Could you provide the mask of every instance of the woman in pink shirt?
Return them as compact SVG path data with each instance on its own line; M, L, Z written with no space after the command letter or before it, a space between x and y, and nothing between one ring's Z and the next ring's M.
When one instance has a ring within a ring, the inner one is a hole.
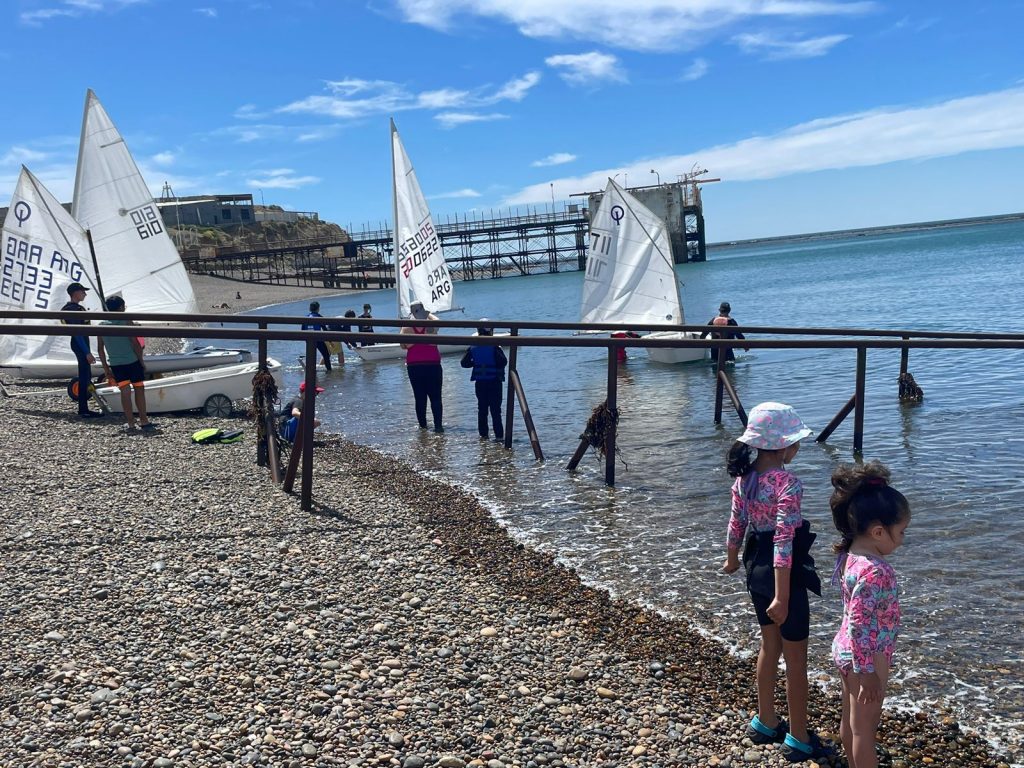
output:
M407 372L414 394L416 416L421 429L427 429L426 408L429 399L433 419L434 431L440 433L444 431L442 421L443 409L441 396L443 376L440 354L437 345L427 341L430 335L437 334L437 326L407 326L402 328L401 333L424 337L421 341L403 343L402 347L407 350L406 355ZM426 310L422 302L416 301L410 305L412 318L422 320L437 320L438 318Z

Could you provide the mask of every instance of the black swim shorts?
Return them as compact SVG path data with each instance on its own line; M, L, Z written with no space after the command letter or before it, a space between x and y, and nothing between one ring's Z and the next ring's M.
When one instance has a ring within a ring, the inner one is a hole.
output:
M791 591L787 618L780 628L781 637L785 640L795 642L806 640L809 635L809 602L808 593L805 588L794 586ZM767 610L773 599L759 594L751 593L751 597L759 626L766 626L775 623L767 616Z
M145 371L143 365L137 360L131 363L111 366L111 370L115 380L119 385L126 382L134 384L142 384L145 378Z

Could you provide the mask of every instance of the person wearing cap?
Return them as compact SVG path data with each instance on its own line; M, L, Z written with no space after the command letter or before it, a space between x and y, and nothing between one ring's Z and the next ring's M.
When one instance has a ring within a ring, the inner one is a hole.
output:
M281 437L289 442L294 442L298 432L298 424L304 402L304 394L307 386L304 381L299 384L299 395L294 398L291 402L290 409L290 416L283 424L281 428ZM316 396L325 391L323 387L316 385L314 391ZM315 429L320 426L320 421L314 417L313 425Z
M91 354L89 336L70 336L71 348L76 358L78 367L77 376L78 383L77 392L78 415L82 418L96 418L104 414L92 410L88 407L90 392L91 365L96 363L95 357ZM72 282L66 288L70 300L62 306L61 311L83 312L87 311L82 303L85 299L88 289L79 282ZM68 320L63 322L69 325L88 325L89 321L84 316L82 320Z
M822 756L821 740L808 728L807 703L807 652L810 621L808 591L822 594L810 549L815 537L801 513L803 487L799 478L785 467L797 456L801 440L813 434L790 405L767 401L750 410L746 429L728 452L726 469L734 479L727 539L727 558L721 569L729 574L738 570L742 561L746 576L746 585L762 637L756 666L757 712L747 727L746 736L756 744L779 743L781 752L790 762L801 762ZM775 712L775 691L779 658L784 656L789 721L781 720Z
M332 369L330 352L326 344L323 340L316 341L316 348L322 359L326 371L331 371ZM318 301L312 301L309 305L309 312L306 318L322 319L320 312L320 305ZM301 329L306 330L322 331L325 330L325 324L314 321L314 322L302 324Z
M147 433L156 431L157 427L148 418L144 384L145 376L144 353L139 337L132 336L99 336L97 344L101 362L110 386L116 386L119 390L127 430L131 431L136 429L136 420L132 405L132 394L134 394L135 407L138 411L138 419L141 430ZM110 312L124 312L126 308L124 299L117 294L106 299L106 309ZM102 320L99 325L114 326L127 326L135 324L128 320Z
M718 315L710 320L707 325L716 327L729 326L735 327L739 325L736 320L730 316L731 306L729 302L723 301L720 305ZM744 335L738 331L719 330L713 331L702 332L701 339L710 336L715 339L745 339ZM723 363L731 363L735 362L735 356L732 348L728 347L724 349ZM717 362L720 348L713 347L710 349L711 361ZM748 352L750 348L745 348Z
M462 368L472 368L471 379L474 383L478 406L478 431L481 438L489 438L488 425L488 413L491 418L495 439L503 440L504 432L501 411L504 378L507 358L499 345L476 345L468 348L461 361ZM493 328L488 325L482 325L477 328L478 337L493 336ZM481 323L487 322L487 318L481 318Z
M372 319L371 306L369 303L364 303L363 308L363 312L358 318L364 320ZM374 328L372 324L366 322L358 324L358 331L361 333L374 333ZM360 346L371 346L375 343L371 341L363 341Z
M401 344L402 348L406 350L406 369L414 395L416 416L421 429L427 429L426 406L429 399L435 432L443 432L442 415L443 415L442 392L443 373L438 345L423 341ZM427 311L421 301L413 301L410 306L411 318L421 320L437 320L437 317ZM401 329L400 334L424 337L437 334L437 327L415 326L406 326Z

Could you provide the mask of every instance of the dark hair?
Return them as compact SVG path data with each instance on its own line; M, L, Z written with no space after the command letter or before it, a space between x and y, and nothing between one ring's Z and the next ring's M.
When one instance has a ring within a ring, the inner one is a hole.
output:
M309 305L310 311L318 311L320 308L320 303L317 301L312 301Z
M109 311L123 311L125 308L125 302L122 296L113 295L107 298L105 302L106 309Z
M356 316L355 310L351 309L349 309L344 312L344 317L351 318L355 318Z
M728 474L732 477L741 477L749 473L753 467L755 457L750 446L740 441L735 441L727 453L727 461L726 466Z
M848 552L855 538L877 523L887 527L909 519L911 512L907 499L898 491L889 485L890 471L881 462L872 461L861 465L841 465L832 474L831 481L834 489L830 501L834 525L841 535L841 540L833 546L835 552Z
M731 310L731 306L729 302L723 301L720 305L719 310L720 312L728 314Z

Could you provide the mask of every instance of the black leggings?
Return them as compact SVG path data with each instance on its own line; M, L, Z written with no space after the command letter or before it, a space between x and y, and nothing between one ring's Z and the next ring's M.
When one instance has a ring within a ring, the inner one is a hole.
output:
M407 366L408 375L414 394L416 415L420 427L426 427L426 405L429 398L435 429L440 429L442 425L442 367L439 362L435 364L416 364Z

